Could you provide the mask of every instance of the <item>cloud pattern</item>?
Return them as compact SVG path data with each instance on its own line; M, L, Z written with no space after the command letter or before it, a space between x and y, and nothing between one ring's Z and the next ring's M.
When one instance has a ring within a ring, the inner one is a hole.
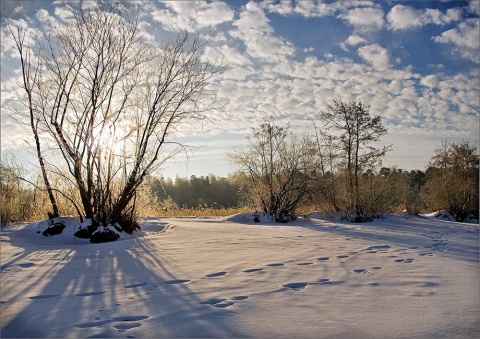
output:
M408 5L397 4L389 8L376 2L364 1L337 1L333 2L307 1L280 1L251 2L235 7L223 2L175 2L167 1L161 4L147 2L148 12L144 14L144 20L158 24L166 31L186 30L190 31L215 30L213 42L205 48L203 57L207 59L221 59L229 63L227 70L212 86L221 98L228 101L223 112L211 112L212 125L197 134L212 137L226 134L244 136L265 117L274 116L279 123L290 122L296 132L312 132L311 120L319 120L319 112L327 110L333 99L360 100L371 106L372 113L380 114L389 130L390 140L401 142L402 138L428 143L429 152L439 145L440 138L461 138L478 143L479 93L479 11L473 0L468 6L444 10L424 8L418 9ZM413 65L397 66L399 57L377 38L379 31L388 31L392 34L414 34L427 25L446 27L441 33L430 37L430 41L445 48L454 56L470 62L475 66L460 72L449 72L444 65L432 65L430 72L416 70ZM339 50L350 53L329 53L321 55L317 46L300 47L276 31L272 16L301 19L330 18L341 20L350 32L347 38L337 42ZM13 76L2 78L2 103L11 98L15 90ZM2 63L13 57L12 42L2 27ZM2 148L18 145L18 137L2 134ZM49 14L43 10L36 15L41 19L47 19ZM2 114L2 119L15 130L14 123ZM414 154L416 150L412 150L412 158L426 159ZM61 10L57 9L54 14L61 17ZM206 149L208 154L216 152ZM398 158L398 162L407 160Z

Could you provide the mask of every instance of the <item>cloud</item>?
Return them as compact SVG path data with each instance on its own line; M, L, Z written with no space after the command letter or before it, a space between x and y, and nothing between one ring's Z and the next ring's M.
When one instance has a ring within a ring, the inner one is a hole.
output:
M348 39L344 42L348 45L354 46L359 44L363 44L367 42L365 39L357 35L352 35L348 37Z
M358 51L359 55L376 69L380 70L384 70L390 68L390 53L386 49L382 47L378 44L370 44L372 45L367 45L359 48Z
M160 22L165 29L173 31L182 30L193 31L207 27L213 27L225 22L233 21L234 13L226 3L220 2L211 2L197 1L193 2L189 1L164 1L166 8L164 9L152 11L152 17L155 21Z
M283 0L274 4L272 1L266 1L261 4L263 8L270 12L275 13L282 15L300 15L306 17L316 17L331 16L340 10L344 8L344 4L342 4L342 1L336 1L328 3L324 2L310 1L307 0L303 1L297 1Z
M368 31L381 29L384 25L384 14L382 9L369 7L365 8L354 8L349 10L345 13L340 14L338 17L345 20L357 30L362 31Z
M260 6L269 12L279 14L284 16L293 15L299 15L305 17L318 17L333 16L347 11L353 8L380 8L380 5L368 0L342 1L329 1L331 2L312 0L280 0L282 1L267 0L260 3Z
M471 18L459 24L457 28L450 29L444 32L439 36L434 37L433 40L438 43L453 44L458 50L463 57L471 60L477 63L480 63L480 56L478 51L480 44L480 23L478 18Z
M245 44L247 53L252 57L262 59L267 62L278 62L284 58L295 55L295 47L288 41L275 34L274 30L270 24L268 19L260 6L253 2L249 2L241 13L239 19L232 24L237 28L228 33L233 37L242 40Z
M404 30L416 28L429 24L444 25L461 19L462 9L456 8L448 9L445 14L437 9L416 9L412 7L399 4L396 4L387 15L388 27L393 30Z
M349 46L354 46L367 43L367 40L357 35L351 35L343 42L339 43L339 46L345 51L349 51Z
M439 81L437 75L432 74L424 77L421 80L421 84L428 87L433 88L437 86Z
M468 10L469 12L477 15L480 16L480 2L477 0L470 0Z
M230 64L239 65L251 65L251 61L246 57L238 50L227 45L224 45L216 47L207 46L205 47L204 56L209 59L222 59Z

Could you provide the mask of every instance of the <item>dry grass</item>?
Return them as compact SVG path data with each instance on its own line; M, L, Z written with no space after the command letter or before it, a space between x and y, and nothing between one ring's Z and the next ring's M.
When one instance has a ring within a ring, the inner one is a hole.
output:
M237 214L249 212L252 210L247 207L229 208L221 209L217 209L205 207L206 208L180 208L173 210L157 210L155 214L147 215L149 216L180 217L189 216L208 217L212 216L219 217L229 216Z

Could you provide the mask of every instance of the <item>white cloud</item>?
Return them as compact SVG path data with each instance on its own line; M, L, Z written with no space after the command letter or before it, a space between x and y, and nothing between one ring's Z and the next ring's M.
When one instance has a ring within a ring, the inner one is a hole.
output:
M421 80L421 84L428 87L432 88L437 86L438 84L438 76L433 74L423 77Z
M441 43L452 44L457 47L463 57L471 60L477 63L480 63L480 56L478 50L480 46L480 23L478 18L471 18L459 24L457 28L454 28L444 32L439 36L433 38L435 42Z
M44 22L48 21L50 17L49 13L45 9L41 9L36 13L36 17L39 21Z
M245 44L247 53L254 58L260 58L267 62L278 62L286 57L294 55L295 49L291 43L276 35L261 7L257 4L253 2L249 2L240 14L240 18L232 24L238 29L229 32L231 36L242 40Z
M357 35L351 35L343 42L339 43L339 46L345 51L349 51L349 46L355 46L361 44L365 44L368 42L365 39Z
M310 48L304 48L303 52L307 53L308 52L313 52L315 49L312 47L308 47Z
M266 2L262 3L263 7L270 12L277 13L283 15L299 15L307 17L317 17L335 15L333 14L343 7L337 1L332 3L317 2L305 0L306 1L298 1L282 0L281 2L275 3Z
M222 59L226 62L230 64L239 65L249 65L251 64L250 60L246 57L238 50L226 45L215 47L205 46L204 56L210 59Z
M332 16L336 15L340 12L345 12L353 8L380 8L380 5L368 0L362 1L363 0L347 1L333 1L329 2L313 0L282 0L280 1L263 1L260 5L261 7L270 12L286 16L289 15L298 15L306 17L317 17Z
M189 1L166 1L164 3L167 9L156 10L152 12L152 18L156 21L160 22L164 28L172 31L181 30L195 31L197 29L216 26L222 23L232 21L234 16L234 12L229 7L226 3L220 2L211 2L197 1L193 2Z
M404 30L416 28L429 24L441 25L450 23L461 19L462 9L456 8L448 9L445 14L437 9L416 9L412 7L399 4L396 4L387 15L388 27L394 30Z
M372 65L375 69L382 70L388 69L390 66L390 56L389 51L377 44L370 44L372 45L361 46L358 50L360 56L366 61Z
M476 0L470 0L468 10L469 12L480 16L480 1Z
M348 39L344 42L348 45L354 46L359 44L363 44L367 42L365 39L357 35L352 35L348 37Z
M364 31L376 30L381 29L384 25L384 15L383 10L377 8L373 8L369 7L363 8L352 8L346 12L338 16L343 19L344 19L357 30Z

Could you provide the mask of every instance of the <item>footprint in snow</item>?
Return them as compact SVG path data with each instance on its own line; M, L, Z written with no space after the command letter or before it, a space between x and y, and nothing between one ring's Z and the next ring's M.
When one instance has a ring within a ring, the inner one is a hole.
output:
M176 279L174 280L166 281L163 283L172 285L175 284L181 284L185 283L190 282L190 280L184 279Z
M100 295L106 293L105 291L102 291L98 292L85 292L76 294L76 296L93 296Z
M348 255L341 255L337 256L337 258L347 258L350 256Z
M308 284L309 283L301 282L295 282L297 283L292 283L284 284L283 286L290 289L298 291L304 289Z
M230 299L238 301L243 300L244 300L248 299L248 296L237 296L233 297Z
M226 299L222 298L212 298L207 300L199 302L199 304L203 304L214 305L220 303L224 301L226 301Z
M44 294L46 295L41 295L29 297L27 298L34 300L44 299L53 298L59 296L58 294L54 294L48 295L50 294Z
M353 271L357 273L362 274L371 273L365 269L354 269Z
M124 332L129 329L139 327L143 324L137 322L135 323L122 323L114 325L112 326L121 332Z
M296 265L303 266L311 265L314 263L312 262L301 262L303 263L299 263Z
M255 268L253 269L249 269L242 271L245 273L250 273L263 271L263 268Z
M149 284L145 282L143 282L141 283L132 284L124 286L124 288L132 288L143 287Z
M217 277L222 276L227 274L227 272L219 272L215 273L206 275L206 277Z
M282 263L271 263L273 264L268 264L265 266L274 267L280 267L285 265Z
M430 252L421 252L423 253L419 253L419 256L435 256Z
M200 302L199 303L199 304L203 304L210 305L217 308L226 308L235 304L235 303L231 301L227 301L227 299L223 298L213 298ZM243 300L249 297L239 296L231 299L235 300Z
M384 250L384 251L389 249L392 247L389 245L378 245L374 246L371 246L363 250L366 251L373 251Z
M323 279L319 279L318 282L319 284L326 285L337 285L342 284L345 282L343 281L332 281L329 279L325 278Z
M94 322L88 323L84 323L75 325L75 327L80 328L90 328L95 327L102 326L109 323L116 322L129 322L132 326L125 325L121 325L117 327L119 325L115 325L112 327L123 329L127 329L137 327L141 325L133 325L136 324L140 324L138 323L132 323L134 322L144 320L148 318L149 318L149 316L145 316L141 315L143 316L125 316L113 317L112 319L102 320Z
M25 263L17 265L23 268L27 268L31 267L35 265L34 263Z
M316 259L320 260L318 261L327 261L331 258L327 257L321 257Z
M411 263L415 260L410 258L409 258L407 259L396 259L395 262L407 263Z

